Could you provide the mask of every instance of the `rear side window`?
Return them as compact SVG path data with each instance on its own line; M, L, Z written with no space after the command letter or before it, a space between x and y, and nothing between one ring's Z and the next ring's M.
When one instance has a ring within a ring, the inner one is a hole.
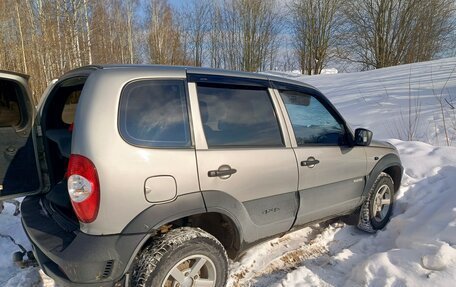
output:
M198 85L197 90L202 121L208 147L247 147L251 146L260 147L278 147L284 145L278 122L276 116L268 91L264 89L255 89L226 86L225 87L217 86Z
M78 90L71 92L66 101L62 112L62 121L67 124L71 124L75 121L74 120L76 109L81 93L82 90Z
M20 124L21 120L21 115L19 107L19 96L21 93L21 89L17 83L11 81L0 80L0 127L5 127L16 126Z
M166 147L177 148L190 147L191 143L185 87L185 82L182 80L144 80L133 82L127 85L122 91L120 107L120 130L121 134L126 141L134 145L150 147Z

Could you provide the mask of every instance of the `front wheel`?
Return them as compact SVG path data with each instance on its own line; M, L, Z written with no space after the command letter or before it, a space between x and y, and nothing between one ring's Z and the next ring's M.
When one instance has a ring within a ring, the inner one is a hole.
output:
M392 212L394 200L394 183L392 178L386 173L382 172L377 178L370 190L367 199L362 206L359 214L358 227L362 230L369 232L374 232L385 227L389 220Z
M149 246L144 249L137 257L132 273L132 286L151 287L159 286L164 287L222 287L226 285L228 265L226 252L220 242L213 236L198 228L183 227L169 231L168 233L159 237Z

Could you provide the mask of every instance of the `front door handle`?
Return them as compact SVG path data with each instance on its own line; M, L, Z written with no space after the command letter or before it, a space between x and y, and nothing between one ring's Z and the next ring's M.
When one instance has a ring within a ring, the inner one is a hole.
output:
M208 171L208 176L211 177L219 177L223 179L227 179L227 178L231 177L231 175L237 172L237 170L232 168L228 165L223 165L219 167L218 170L212 170Z
M321 162L313 157L308 157L307 160L303 161L301 161L301 166L305 166L311 168L313 168L315 165L320 163Z

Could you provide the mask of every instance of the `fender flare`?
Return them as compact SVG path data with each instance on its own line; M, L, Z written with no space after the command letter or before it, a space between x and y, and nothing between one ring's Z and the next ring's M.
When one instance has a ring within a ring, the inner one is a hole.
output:
M195 192L181 195L171 202L153 205L147 208L139 214L122 230L121 235L127 237L131 235L144 235L134 250L125 266L124 274L128 273L136 256L151 237L155 235L158 228L164 224L184 217L207 212L201 192Z
M178 196L174 201L150 206L138 215L125 227L121 233L126 236L133 235L144 234L144 236L136 247L125 267L124 273L127 273L131 267L136 256L148 241L156 234L155 231L162 225L175 220L193 215L211 212L223 214L233 222L237 230L237 234L241 249L245 239L246 240L256 241L257 231L244 206L238 200L226 193L221 191L211 191L195 192ZM253 228L245 228L249 226Z
M366 177L366 182L362 195L362 201L363 203L367 196L369 191L377 178L380 174L380 173L389 168L395 166L400 167L401 171L400 177L399 179L402 177L403 169L399 156L391 153L392 154L388 154L381 158L379 162L375 165L371 171ZM399 181L398 185L399 187L400 183Z
M239 239L238 237L242 250L242 245L256 241L258 237L257 227L251 219L244 205L232 196L225 192L216 190L209 190L202 192L206 205L207 211L210 212L220 213L230 218L237 228Z
M121 233L125 234L140 233L150 233L166 223L188 216L201 213L205 213L207 211L200 191L197 192L189 193L178 196L175 200L165 203L155 204L147 208L138 215L125 227Z

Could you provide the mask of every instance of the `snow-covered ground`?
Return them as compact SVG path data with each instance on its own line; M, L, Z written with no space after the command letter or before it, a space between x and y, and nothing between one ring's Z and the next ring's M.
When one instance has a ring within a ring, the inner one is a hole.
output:
M362 232L353 226L349 226L337 221L311 226L259 245L250 250L240 261L231 265L231 286L398 286L455 286L456 278L456 147L436 147L420 142L408 142L393 140L391 142L399 149L405 170L402 186L397 195L392 219L385 229L373 235Z
M366 127L372 129L376 138L407 138L409 107L412 106L411 123L418 121L413 139L423 142L390 140L399 150L405 169L401 188L397 195L392 219L385 229L375 234L367 234L339 221L328 222L308 227L253 247L239 261L231 263L229 286L434 286L455 286L456 278L456 147L436 147L446 144L445 133L439 99L441 100L449 139L456 145L456 115L450 104L456 103L456 57L432 62L401 66L360 73L299 77L295 78L312 84L321 89L343 114L353 127ZM7 238L0 238L0 286L53 286L53 281L38 272L39 268L17 269L11 261L12 253L18 249ZM20 243L29 247L18 217L12 215L14 208L9 205L0 216L0 234L10 234ZM415 107L419 107L419 113L415 112Z

